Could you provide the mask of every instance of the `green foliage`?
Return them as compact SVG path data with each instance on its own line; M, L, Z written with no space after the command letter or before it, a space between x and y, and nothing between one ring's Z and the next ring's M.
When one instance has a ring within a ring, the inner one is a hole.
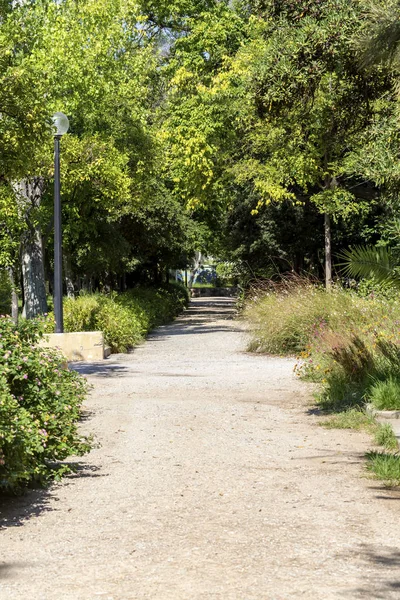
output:
M10 314L11 308L11 286L9 276L7 272L0 269L0 315Z
M321 425L329 429L339 428L340 429L350 429L359 430L373 426L374 422L373 418L368 415L363 411L357 408L353 408L344 411L338 414L333 415L328 419L322 422Z
M372 278L379 284L383 284L400 285L400 277L396 271L396 262L393 258L391 250L385 247L372 247L358 246L348 250L344 250L339 257L343 260L345 274L355 278Z
M42 230L48 260L47 269L52 270L53 148L50 118L55 111L62 110L70 118L70 130L62 139L61 148L63 239L72 277L79 290L82 280L97 279L96 287L106 282L112 285L123 275L136 269L179 264L187 261L198 241L191 216L173 196L171 186L167 187L160 174L164 160L154 121L155 107L163 96L160 81L160 43L165 44L165 35L139 4L112 0L96 0L80 3L69 0L61 3L52 2L17 4L0 16L0 72L2 116L0 127L0 266L16 266L22 231L27 225ZM43 193L34 203L17 201L9 182L21 180L37 176L43 183Z
M374 440L376 444L384 447L388 450L398 450L399 446L398 441L394 433L392 426L388 423L381 424L380 423L376 425L374 436Z
M223 286L229 286L236 285L241 278L243 274L243 268L241 264L230 262L221 262L216 265L216 269L217 281L218 285Z
M64 299L64 323L65 331L88 331L99 330L103 331L106 344L111 348L112 352L125 352L142 341L148 332L155 327L170 321L181 312L188 304L189 298L187 289L177 283L153 288L138 287L120 295L86 294L73 299Z
M380 394L380 400L384 406L386 400L388 406L395 402L392 397L395 386L391 381L398 381L400 377L399 339L395 342L385 339L387 337L392 338L389 329L381 331L379 338L376 333L364 332L359 332L365 339L355 336L353 332L348 338L341 337L338 346L329 349L327 339L325 340L326 354L324 354L326 370L322 388L318 395L318 401L323 409L331 411L342 411L354 406L363 406L371 399L374 387Z
M398 287L397 287L389 282L387 283L379 283L373 278L366 279L364 278L357 282L355 289L357 294L358 295L363 298L373 298L375 297L388 300L389 302L393 302L397 299L399 292Z
M338 331L346 325L346 329L350 328L358 323L366 323L371 312L371 305L359 298L355 294L347 293L339 288L330 293L306 279L294 278L283 279L275 284L270 284L268 291L256 290L249 296L244 313L245 318L249 319L252 327L252 339L249 347L250 351L268 352L280 354L307 353L312 342L319 339L324 331L330 329Z
M100 296L98 295L93 295L85 294L75 298L67 298L63 300L64 326L66 331L91 331L95 330L96 316L100 308L99 300Z
M43 334L45 323L41 321L23 321L17 329L9 317L1 317L0 323L0 490L16 490L32 481L44 483L69 471L70 467L61 461L71 455L82 455L90 449L89 441L80 437L77 430L77 422L80 416L80 409L87 392L86 380L73 371L69 371L65 366L63 356L53 350L41 348L37 345Z
M377 63L392 63L396 69L400 64L400 28L399 24L400 16L400 7L397 0L391 0L383 2L379 0L375 1L368 0L365 4L365 8L367 13L367 18L363 34L360 36L359 43L362 53L362 62L371 67Z
M189 303L189 293L186 287L178 283L172 283L154 287L142 287L134 288L130 291L121 295L120 301L128 306L138 307L144 315L144 334L156 327L170 321L187 307Z
M321 408L328 411L339 412L363 406L374 394L379 393L380 402L388 402L387 407L395 402L400 374L400 340L398 330L400 319L400 307L396 299L391 301L377 297L360 298L353 292L338 288L329 293L304 281L301 286L288 282L270 287L267 293L254 296L246 305L244 314L250 321L254 333L249 349L282 354L298 352L297 375L308 378L321 384L317 397Z
M400 454L394 453L396 454L380 452L370 452L366 454L367 462L367 469L378 479L383 481L388 487L392 487L400 485Z
M9 267L15 264L19 250L20 236L24 229L24 224L21 220L21 212L16 201L11 186L3 181L0 185L0 268Z
M155 279L168 266L186 266L194 252L224 229L223 257L245 265L245 279L274 271L310 269L311 273L321 276L323 212L332 215L334 247L363 242L377 233L373 210L387 211L377 186L385 186L392 197L400 179L398 166L399 140L395 98L392 92L393 66L364 68L355 52L357 37L376 39L377 61L397 58L397 3L391 2L390 7L340 0L231 3L206 0L164 2L148 1L97 0L81 1L8 3L0 14L0 103L3 112L0 127L0 265L16 266L22 229L28 225L42 228L48 271L52 271L52 138L48 120L57 109L70 116L71 130L62 140L63 206L64 245L76 290L89 281L88 288L117 287L128 272L130 285L145 273ZM45 190L37 206L18 206L9 183L33 176L42 178Z
M395 379L392 375L382 381L375 381L368 391L368 399L375 408L379 410L400 410L400 379ZM399 366L399 372L400 370L400 364Z
M69 298L64 301L64 325L65 331L92 331L99 330L103 331L106 344L110 346L113 352L122 352L135 345L142 339L141 323L137 315L133 313L116 301L116 297L112 296L108 297L100 294L94 295L83 295L75 299Z

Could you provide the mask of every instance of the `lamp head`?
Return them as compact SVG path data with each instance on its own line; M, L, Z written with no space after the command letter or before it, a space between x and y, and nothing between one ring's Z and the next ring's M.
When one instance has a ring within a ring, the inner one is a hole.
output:
M52 117L54 133L53 135L56 136L61 136L68 132L69 126L69 121L67 117L64 113L60 112L56 112Z

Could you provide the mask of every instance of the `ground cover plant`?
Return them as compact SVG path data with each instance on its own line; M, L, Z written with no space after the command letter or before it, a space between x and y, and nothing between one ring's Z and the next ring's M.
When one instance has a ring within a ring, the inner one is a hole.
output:
M367 454L367 470L371 472L376 478L381 480L386 485L389 487L400 486L400 455L397 453L389 453L372 451Z
M189 295L187 289L178 283L153 287L138 287L121 294L86 294L73 298L64 299L64 325L65 331L88 331L99 330L103 331L105 342L110 348L112 352L125 352L142 341L148 332L155 327L169 322L187 306L189 301Z
M87 392L86 380L76 372L65 369L65 358L56 351L38 346L45 328L44 320L22 321L17 328L10 317L2 316L0 320L0 490L16 491L32 481L44 483L71 470L70 466L62 461L72 455L82 455L90 449L90 440L80 436L77 429L77 424L80 417L81 406Z
M360 294L356 291L338 287L329 292L308 279L291 278L253 290L245 306L244 315L250 322L253 335L248 349L254 351L297 356L296 373L299 377L317 383L316 400L322 412L329 416L322 424L327 427L366 429L374 436L375 443L389 450L398 450L397 442L390 425L378 425L375 420L366 413L366 405L371 403L374 408L387 410L400 409L400 304L395 296L374 294Z

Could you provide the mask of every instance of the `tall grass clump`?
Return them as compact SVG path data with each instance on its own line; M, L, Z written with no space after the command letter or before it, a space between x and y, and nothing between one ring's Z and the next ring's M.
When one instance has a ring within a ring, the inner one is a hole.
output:
M252 290L245 305L244 316L250 323L252 335L249 350L276 354L298 354L309 350L311 346L329 330L335 337L346 335L368 323L372 311L369 303L356 295L340 288L335 289L328 294L323 287L305 278L296 277L284 279L277 283L270 283L265 290ZM383 310L379 309L380 318Z
M320 408L331 416L321 424L327 427L363 429L374 435L375 443L391 450L397 449L397 440L390 426L380 426L366 412L366 404L371 404L377 409L400 410L400 303L395 295L358 293L338 287L328 293L321 287L308 280L295 278L269 285L263 290L255 290L248 299L243 313L250 323L252 335L249 350L278 354L293 354L297 356L296 372L298 376L319 383L316 398ZM386 481L400 483L400 456L375 453L370 456L369 467L378 477Z
M399 450L398 442L393 430L392 426L388 423L380 424L376 424L374 435L374 440L376 444L384 447L388 450Z
M382 481L388 487L400 486L400 455L397 453L392 453L372 451L366 454L367 462L367 470L371 472L374 476L376 478Z
M400 379L390 374L387 379L375 381L370 387L368 395L371 403L377 410L400 410Z
M329 292L305 278L292 278L270 285L265 289L252 294L246 304L244 315L250 322L252 337L249 348L254 351L278 354L294 354L298 356L297 374L320 383L319 401L323 409L337 412L359 407L372 400L380 406L391 406L396 406L396 397L400 384L400 305L396 298L390 299L373 296L360 296L353 291L338 287Z

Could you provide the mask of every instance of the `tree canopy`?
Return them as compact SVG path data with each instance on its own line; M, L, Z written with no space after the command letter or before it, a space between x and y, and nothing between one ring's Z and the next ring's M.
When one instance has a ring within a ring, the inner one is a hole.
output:
M61 110L70 118L70 131L62 139L62 190L64 246L68 276L76 290L82 285L121 285L121 280L159 276L167 268L188 265L195 251L207 249L223 259L238 260L254 274L268 274L272 268L293 270L309 269L319 276L331 271L330 257L354 244L398 245L399 190L399 2L324 0L257 0L229 2L212 0L139 1L123 0L42 1L0 4L0 266L18 270L21 259L34 244L42 246L45 278L52 280L52 186L53 172L51 115ZM27 191L37 190L34 199Z

